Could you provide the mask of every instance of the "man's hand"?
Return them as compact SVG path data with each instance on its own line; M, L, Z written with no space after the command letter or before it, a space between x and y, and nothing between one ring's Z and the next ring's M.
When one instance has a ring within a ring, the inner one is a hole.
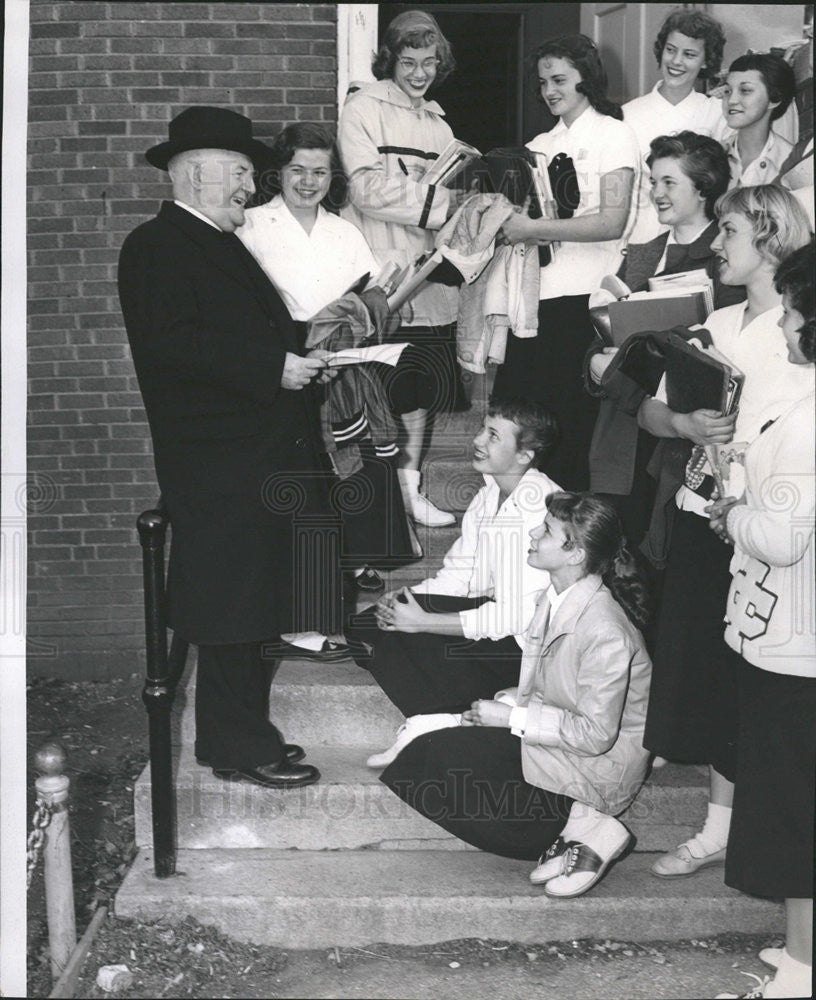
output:
M393 593L393 600L388 600L384 597L378 604L375 610L378 626L382 630L409 632L418 632L425 631L429 616L418 604L413 594L406 586Z
M323 358L311 356L303 357L290 352L286 352L284 367L281 379L281 387L288 390L300 390L317 379L320 374L327 371L327 365Z
M463 724L483 726L503 727L508 728L510 723L511 706L494 700L478 700L473 702L471 708L463 713L462 718Z

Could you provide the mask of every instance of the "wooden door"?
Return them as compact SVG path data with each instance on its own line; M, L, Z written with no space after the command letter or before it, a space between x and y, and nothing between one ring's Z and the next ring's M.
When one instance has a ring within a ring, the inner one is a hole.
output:
M685 5L661 3L581 3L581 31L593 39L598 46L609 78L608 97L619 103L624 103L649 91L660 77L653 49L654 38L667 14Z

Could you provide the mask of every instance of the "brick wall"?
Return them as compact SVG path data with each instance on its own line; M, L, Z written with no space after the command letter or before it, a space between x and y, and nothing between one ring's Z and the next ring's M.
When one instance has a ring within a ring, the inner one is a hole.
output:
M153 215L170 190L164 175L144 162L143 150L166 137L166 123L185 106L196 103L228 106L252 118L258 138L270 139L292 119L336 121L336 9L332 4L53 2L31 0L28 209L29 300L29 665L33 674L79 678L101 678L142 669L144 657L140 551L135 530L136 515L157 499L149 435L118 305L115 267L124 235Z

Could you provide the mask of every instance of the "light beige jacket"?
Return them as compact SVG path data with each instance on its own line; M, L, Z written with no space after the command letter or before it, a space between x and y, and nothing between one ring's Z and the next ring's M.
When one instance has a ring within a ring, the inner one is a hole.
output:
M598 575L590 575L577 582L558 608L545 631L550 605L545 593L541 593L526 635L517 699L519 705L528 707L521 750L524 778L532 784L582 801L605 813L616 815L630 804L645 777L649 755L642 745L652 666L642 637Z

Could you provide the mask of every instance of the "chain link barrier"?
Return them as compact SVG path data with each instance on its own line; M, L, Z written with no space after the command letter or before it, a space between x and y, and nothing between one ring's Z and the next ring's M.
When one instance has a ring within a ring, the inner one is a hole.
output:
M27 890L29 889L40 857L45 838L45 832L55 811L53 806L42 799L38 797L32 821L32 831L29 835L27 841Z

